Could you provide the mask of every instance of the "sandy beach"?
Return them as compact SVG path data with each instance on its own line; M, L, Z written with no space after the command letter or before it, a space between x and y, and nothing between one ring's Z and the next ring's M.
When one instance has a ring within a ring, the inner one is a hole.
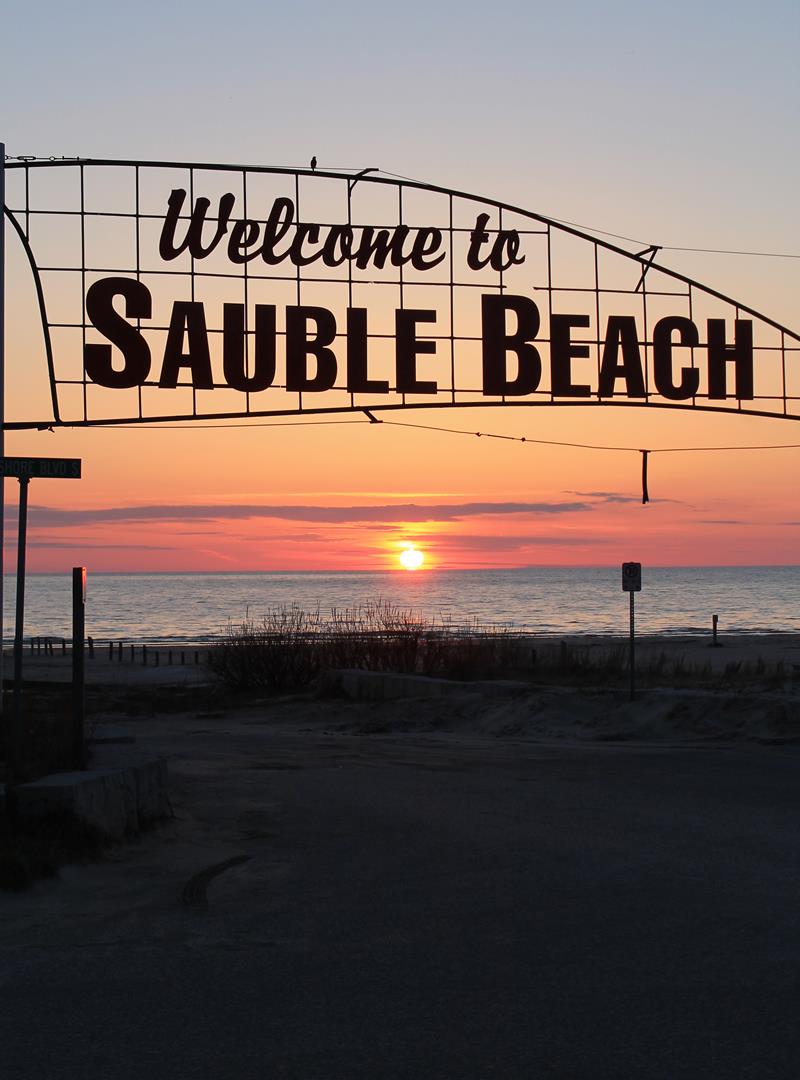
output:
M649 688L633 704L618 690L456 684L447 694L352 697L338 688L226 701L201 667L146 668L103 660L89 670L102 710L93 716L95 764L108 763L129 747L168 758L175 818L94 864L70 866L24 895L3 894L0 944L4 1058L16 1075L59 1077L237 1077L358 1078L530 1076L607 1077L790 1077L799 1057L792 988L797 964L797 697L791 673L778 688ZM792 639L743 639L713 651L703 642L652 642L696 655L791 663ZM66 661L58 657L25 664L29 677L55 677ZM42 1016L48 1016L48 1040L37 1038Z
M321 699L343 694L372 707L353 716L352 726L368 731L449 730L492 736L519 735L536 739L649 741L670 739L792 741L800 736L797 719L800 700L800 636L791 634L720 636L718 648L712 646L710 637L669 635L636 638L637 700L630 701L626 674L629 639L605 636L533 637L526 639L525 654L532 664L520 679L434 680L354 674L345 691L337 674L325 675L317 686ZM196 663L194 649L172 649L172 664L167 664L167 651L162 649L161 663L155 667L151 650L147 666L124 649L122 660L109 658L108 650L98 649L86 665L87 687L99 690L116 687L142 690L206 688L219 698L219 687L207 663L213 649L203 648ZM32 683L68 682L72 658L57 653L53 656L25 655L24 678ZM116 705L110 704L111 718L103 711L102 699L89 720L102 726L116 716ZM603 670L607 657L621 665L622 677L610 683ZM565 649L575 672L558 666ZM155 697L147 707L159 709Z
M788 633L770 634L728 634L721 632L718 637L718 647L713 647L710 633L702 635L676 634L654 635L636 634L636 661L645 668L663 654L669 665L681 660L687 667L700 668L708 666L715 672L723 672L727 666L738 664L757 665L760 660L767 665L784 664L790 676L796 664L800 675L800 635ZM130 645L124 646L122 660L109 659L108 649L98 644L93 658L87 661L87 681L99 683L133 682L138 683L166 683L195 680L206 677L204 663L214 646L205 645L199 648L201 665L195 664L196 646L150 647L147 665L142 664L141 647L137 646L135 659L131 660ZM591 658L629 648L628 636L596 635L522 635L531 649L536 649L541 658L557 656L562 643ZM29 679L61 680L69 677L70 657L57 650L52 657L26 650L24 657L25 677ZM6 651L6 678L10 677L12 668L11 653ZM155 651L160 655L159 666L155 666ZM168 652L172 662L167 662Z

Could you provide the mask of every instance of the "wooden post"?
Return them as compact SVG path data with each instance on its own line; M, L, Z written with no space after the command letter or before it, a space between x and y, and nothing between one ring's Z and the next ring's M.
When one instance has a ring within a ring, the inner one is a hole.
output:
M85 767L85 662L84 647L85 625L86 567L74 567L72 573L72 736L71 740L72 752L72 768L81 769Z

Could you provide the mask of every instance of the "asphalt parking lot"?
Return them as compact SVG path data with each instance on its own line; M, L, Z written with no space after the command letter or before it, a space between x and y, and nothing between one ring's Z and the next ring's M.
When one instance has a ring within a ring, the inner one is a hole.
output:
M525 1077L792 1078L800 1066L796 994L799 953L798 760L794 746L572 745L435 731L363 735L364 706L342 701L138 720L137 740L170 759L176 819L92 865L72 867L26 894L0 896L0 1022L5 1076L20 1078L292 1077L300 1079Z

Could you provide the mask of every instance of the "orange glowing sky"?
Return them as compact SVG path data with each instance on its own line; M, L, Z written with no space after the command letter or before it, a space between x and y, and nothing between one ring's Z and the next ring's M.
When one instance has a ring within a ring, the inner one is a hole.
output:
M216 36L158 7L159 32L128 41L120 16L97 5L90 25L74 27L55 4L50 24L36 17L37 50L47 71L0 133L8 152L306 164L312 152L329 168L361 163L484 194L549 215L668 245L800 253L797 183L800 161L784 135L796 125L798 94L794 54L800 17L794 3L730 15L730 8L677 3L644 19L640 5L588 5L545 13L514 2L489 29L480 13L458 4L448 15L413 2L399 13L311 3L314 18L245 5L251 33L266 51L255 66L221 54ZM398 567L403 545L414 544L425 554L424 570L542 565L655 564L785 564L798 562L797 449L651 455L649 505L641 506L639 448L800 443L796 424L778 420L632 409L561 407L453 410L386 415L385 419L549 440L632 447L626 454L512 442L367 422L172 430L66 430L6 433L6 453L82 458L83 480L32 482L28 564L33 571L62 570L83 562L93 570L380 570ZM661 261L799 330L800 261L671 251ZM8 254L6 382L9 417L22 415L42 397L42 359L31 296L17 255ZM0 90L5 100L27 75L11 32ZM188 51L170 46L189 33L195 61L226 65L231 80L194 78ZM284 46L303 26L308 77L300 87ZM6 482L6 545L15 539L16 482ZM79 34L90 64L84 73L63 43ZM45 106L61 86L71 87L57 118ZM20 34L34 32L31 12L16 15ZM429 34L409 37L409 26L422 16ZM264 104L281 101L274 117Z
M651 504L640 505L638 455L557 449L366 424L351 427L266 429L209 432L95 431L14 436L13 451L83 458L85 479L78 482L33 481L29 562L33 569L62 569L82 561L99 570L378 569L396 568L402 547L411 541L426 554L426 569L617 563L628 555L653 565L793 563L799 523L790 510L796 450L758 454L653 455L650 468ZM491 417L493 429L559 437L573 419L565 408L552 417L537 409L535 429L526 410L497 411ZM605 442L615 409L580 414L581 437ZM723 417L708 417L696 425L710 442L724 443L732 424ZM649 440L654 446L676 436L666 419L648 417ZM741 428L753 424L756 439L765 422L741 421Z

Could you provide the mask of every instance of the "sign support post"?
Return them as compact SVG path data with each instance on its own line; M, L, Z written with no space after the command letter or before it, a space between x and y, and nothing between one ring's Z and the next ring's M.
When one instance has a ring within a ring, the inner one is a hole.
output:
M629 593L629 612L630 658L629 662L630 674L630 700L633 701L635 697L635 607L634 596L635 592L641 591L642 586L641 569L641 563L629 562L622 564L622 590Z
M22 672L24 617L27 508L29 480L28 476L19 476L20 488L16 588L16 612L14 646L14 764L16 768L19 764L18 754L22 744Z
M634 598L635 594L632 590L629 594L630 612L630 680L630 700L633 701L635 697L635 605Z
M83 768L85 764L84 742L85 702L85 657L84 653L85 631L86 567L74 567L72 573L72 754L72 767L77 770Z

